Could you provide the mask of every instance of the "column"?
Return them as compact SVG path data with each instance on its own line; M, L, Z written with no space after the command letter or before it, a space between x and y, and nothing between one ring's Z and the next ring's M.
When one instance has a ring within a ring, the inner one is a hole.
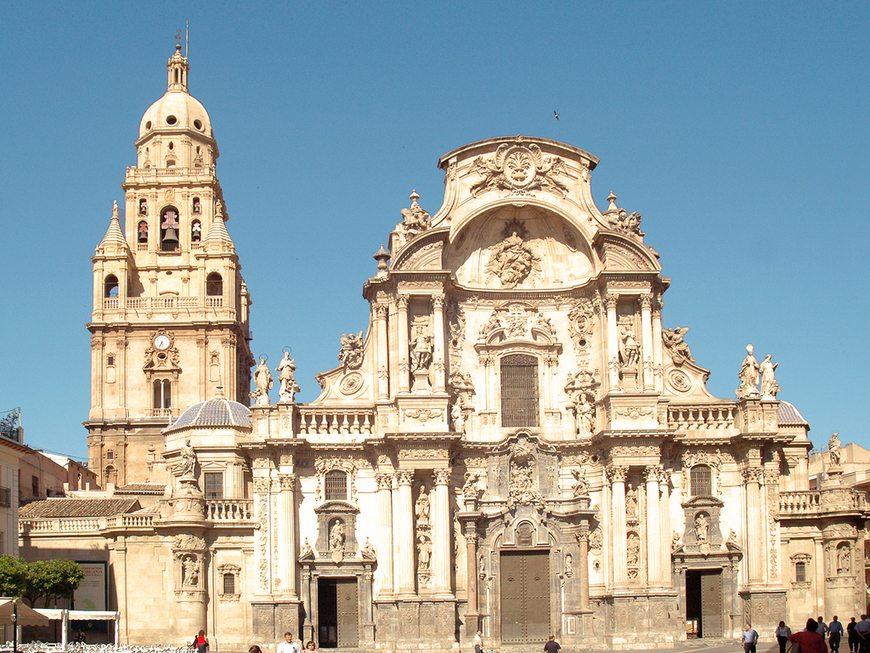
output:
M641 353L643 372L643 386L645 390L653 389L655 384L653 349L653 341L651 315L652 295L643 293L640 297L642 328L642 334Z
M672 585L671 566L671 554L670 541L672 529L671 526L669 508L669 474L664 468L660 468L659 482L660 498L659 504L660 514L661 542L664 542L664 555L661 556L661 577L665 586L669 587Z
M395 584L400 595L415 595L415 559L414 534L414 509L412 497L412 489L413 471L400 471L396 473L397 491L397 496L394 526L394 549L396 551Z
M763 530L766 520L761 508L760 485L763 469L756 467L750 467L743 470L743 477L746 490L746 526L747 540L746 557L748 558L749 584L761 583L763 579Z
M389 397L389 369L387 323L386 319L387 315L387 306L377 303L374 307L376 323L377 343L377 361L378 395L378 399L384 399Z
M393 529L392 506L392 474L377 474L378 497L381 517L379 550L383 552L378 561L378 569L381 575L381 589L384 594L392 594L394 590L393 571Z
M478 620L477 617L479 609L478 607L477 564L477 546L478 538L475 521L464 521L464 535L466 546L466 556L467 560L466 569L466 586L468 623L466 633L476 633Z
M615 585L625 585L628 579L627 570L625 488L625 481L629 468L625 466L610 466L607 471L611 482L612 504L612 534L613 576Z
M657 295L652 314L653 359L654 365L655 389L660 392L663 391L663 376L658 371L662 369L663 361L662 347L663 349L662 336L661 309L662 307L661 296Z
M646 535L648 578L650 586L659 586L663 584L661 559L662 539L659 502L659 476L661 468L657 466L648 466L645 470L646 494Z
M444 294L433 295L432 301L433 307L433 320L434 342L433 362L434 374L434 393L443 393L445 390L445 336L444 313L443 307L444 301Z
M296 562L298 554L296 531L296 501L295 497L296 479L295 474L283 474L279 476L280 490L280 511L284 518L279 526L281 532L279 536L284 545L281 550L282 557L281 562L284 593L289 593L295 599L298 593L296 574Z
M408 295L398 295L397 299L398 315L398 338L399 360L399 392L409 392L409 374L410 366L408 358L409 352L408 313L407 314L408 300Z
M619 353L619 340L616 311L618 299L618 295L612 294L606 294L605 300L607 315L607 364L609 372L610 388L612 390L619 388L619 371L618 367Z
M433 587L436 594L452 598L450 578L451 541L452 535L449 493L449 485L451 474L451 469L439 469L434 472L435 482L432 511L434 516L433 523L433 566L434 578Z
M579 562L578 567L580 575L580 611L589 611L589 576L588 547L589 533L587 529L577 534L577 539L579 547Z

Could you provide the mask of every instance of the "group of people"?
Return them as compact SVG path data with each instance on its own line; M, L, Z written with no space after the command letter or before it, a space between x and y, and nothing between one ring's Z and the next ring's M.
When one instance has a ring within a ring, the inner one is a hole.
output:
M816 619L809 618L802 632L793 633L784 621L780 621L774 633L778 643L780 653L786 653L787 647L791 643L791 653L827 653L830 645L830 653L838 653L842 637L846 634L850 653L870 653L870 619L865 613L858 622L853 616L850 622L844 627L835 614L831 623L826 623L821 615ZM747 623L743 633L743 644L745 653L756 653L756 645L760 635Z
M276 653L303 653L300 644L293 639L293 634L289 631L284 634L284 640L278 644ZM192 647L196 649L197 653L207 653L209 646L209 642L204 630L200 630L198 634L194 639ZM305 653L318 653L315 642L313 641L307 641L305 648ZM261 648L256 644L249 647L248 653L263 653Z

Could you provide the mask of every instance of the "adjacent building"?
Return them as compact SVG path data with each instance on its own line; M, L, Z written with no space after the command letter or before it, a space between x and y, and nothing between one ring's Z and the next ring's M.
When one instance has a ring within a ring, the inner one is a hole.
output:
M705 387L710 372L693 359L684 328L665 321L662 298L672 281L662 276L658 253L645 243L640 214L621 208L612 192L603 211L592 198L591 179L599 158L572 145L531 137L492 138L458 148L438 160L446 182L442 207L430 215L413 192L362 290L370 306L369 328L337 337L340 365L316 376L322 394L311 403L296 403L295 365L288 354L254 364L249 345L249 296L226 224L228 214L214 170L217 150L208 113L188 92L188 62L178 49L168 62L168 89L141 120L136 163L125 172L125 225L116 207L93 261L92 404L87 423L90 465L113 493L32 503L21 523L21 550L30 558L64 555L109 566L109 608L121 610L122 641L183 643L204 627L215 649L276 641L288 629L323 648L445 651L468 647L477 629L492 647L537 645L553 632L565 648L665 646L687 637L736 637L747 620L766 632L784 618L795 627L810 614L856 614L864 606L863 545L865 498L842 483L842 469L832 464L817 489L809 489L809 426L794 406L779 399L773 364L747 348L735 399L713 397Z

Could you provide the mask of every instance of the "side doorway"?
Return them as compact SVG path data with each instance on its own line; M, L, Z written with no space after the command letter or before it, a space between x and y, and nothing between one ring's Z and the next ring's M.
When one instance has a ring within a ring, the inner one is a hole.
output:
M686 619L688 635L700 638L720 638L724 636L723 606L723 581L721 568L714 570L686 570Z
M355 648L359 646L359 602L357 582L355 578L327 578L318 579L318 648Z

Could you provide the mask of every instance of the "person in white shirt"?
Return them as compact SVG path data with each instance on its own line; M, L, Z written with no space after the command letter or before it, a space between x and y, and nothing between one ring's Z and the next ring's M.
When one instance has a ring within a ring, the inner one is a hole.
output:
M301 646L293 640L292 633L289 631L284 633L284 641L280 642L277 647L277 653L301 653Z

